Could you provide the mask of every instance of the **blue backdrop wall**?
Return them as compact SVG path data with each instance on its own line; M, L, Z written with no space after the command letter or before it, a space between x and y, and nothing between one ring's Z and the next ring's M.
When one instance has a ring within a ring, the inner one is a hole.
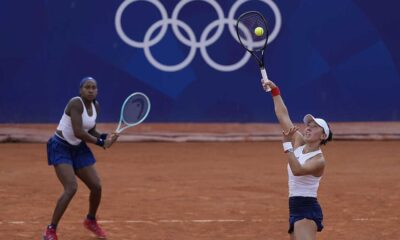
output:
M269 77L279 85L293 120L301 121L303 114L310 113L323 117L330 121L400 121L400 87L400 28L399 1L385 1L342 0L334 1L306 0L279 1L275 0L230 1L226 0L191 1L177 0L155 1L116 0L110 1L89 0L81 1L1 1L0 6L0 23L2 31L0 42L0 123L58 122L67 101L78 93L78 85L81 77L92 76L97 79L99 87L99 98L102 108L100 122L118 121L120 107L125 97L135 91L145 92L151 99L153 107L148 122L276 122L271 99L260 87L260 74L254 60L250 58L235 40L232 26L239 15L248 10L257 10L263 12L269 22L272 34L266 53L266 64Z

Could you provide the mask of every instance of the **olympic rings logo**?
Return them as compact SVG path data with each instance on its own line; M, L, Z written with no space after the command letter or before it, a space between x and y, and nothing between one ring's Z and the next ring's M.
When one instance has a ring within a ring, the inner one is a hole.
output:
M178 19L179 14L182 8L187 4L196 0L181 0L176 6L173 11L171 18L169 18L166 9L159 0L124 0L117 10L115 18L115 24L116 30L120 38L128 45L137 48L143 48L147 60L157 69L168 72L173 72L181 70L190 64L194 57L198 47L203 58L209 66L217 70L227 72L236 70L245 65L251 56L247 51L240 61L230 65L223 65L218 63L211 58L207 51L207 47L216 42L223 33L224 25L227 24L230 33L233 38L238 41L235 28L236 20L234 17L238 8L244 3L250 0L239 0L234 3L229 11L228 17L225 18L223 10L219 4L214 0L197 0L198 1L203 1L211 5L216 11L218 18L205 27L198 42L191 27L184 22ZM149 27L142 42L136 41L126 35L122 28L121 20L124 10L131 4L138 1L146 1L151 3L158 9L161 14L162 18ZM154 58L151 52L150 48L159 42L165 35L169 25L171 25L173 32L178 40L183 44L190 47L190 51L183 61L175 65L166 65L161 63ZM260 0L269 6L273 12L275 17L275 25L270 34L268 42L272 42L277 36L280 30L282 22L281 12L273 0ZM161 30L152 40L151 37L160 26ZM213 36L209 37L210 32L215 28L217 28ZM179 28L184 30L189 39L182 34ZM253 44L257 45L257 41Z

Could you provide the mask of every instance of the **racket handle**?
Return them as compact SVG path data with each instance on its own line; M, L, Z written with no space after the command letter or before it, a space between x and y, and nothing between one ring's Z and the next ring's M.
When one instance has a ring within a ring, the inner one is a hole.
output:
M260 69L263 81L264 80L269 81L267 74L267 73L264 67L261 67ZM271 88L267 87L269 88L265 89L266 92L270 92L271 90Z

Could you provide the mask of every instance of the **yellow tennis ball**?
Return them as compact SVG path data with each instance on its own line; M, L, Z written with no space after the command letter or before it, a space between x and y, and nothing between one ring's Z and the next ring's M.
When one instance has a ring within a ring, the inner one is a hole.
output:
M254 32L256 36L262 36L264 32L264 29L262 27L259 27L255 28Z

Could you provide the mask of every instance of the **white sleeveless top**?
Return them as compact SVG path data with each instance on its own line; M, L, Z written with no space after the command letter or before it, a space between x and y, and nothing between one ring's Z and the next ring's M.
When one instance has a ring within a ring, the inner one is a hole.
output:
M72 145L76 145L80 144L82 140L78 138L74 135L73 129L70 116L66 115L65 110L57 128L57 130L61 130L63 135L63 139L65 140ZM82 103L83 106L82 121L83 130L87 132L95 126L96 122L97 114L95 106L93 102L91 103L92 109L92 116L88 116L87 110L83 101L80 97L76 97L79 98Z
M289 197L297 196L312 197L317 197L317 193L321 177L317 177L310 175L298 176L294 176L292 172L289 163L287 168L288 172ZM304 154L303 151L305 145L295 148L294 154L298 161L302 165L309 159L317 155L323 152L320 150L315 151Z

